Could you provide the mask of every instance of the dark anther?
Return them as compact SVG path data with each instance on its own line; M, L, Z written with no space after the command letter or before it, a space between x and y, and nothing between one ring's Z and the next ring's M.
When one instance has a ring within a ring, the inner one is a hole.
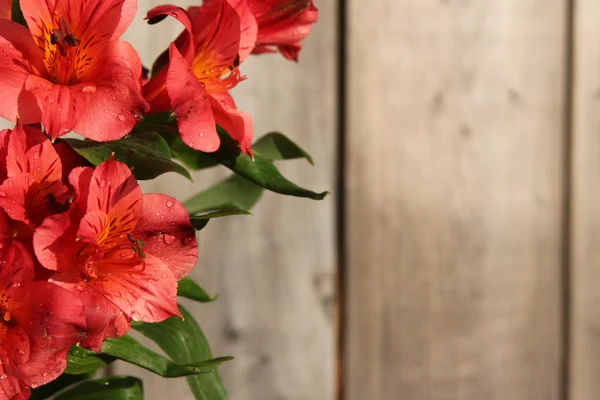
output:
M55 31L54 29L50 37L50 41L52 45L56 45L60 40L62 35L61 36L60 30L56 29Z
M80 40L72 34L67 34L64 39L66 44L71 47L73 47L77 46L80 42Z
M59 29L55 29L52 33L50 39L50 43L57 46L61 56L65 57L67 55L67 51L69 47L74 47L78 45L80 41L71 31L69 26L63 16L61 16L59 22Z
M133 252L140 258L146 258L145 254L142 249L144 246L144 242L141 240L137 240L130 234L127 235L129 241L131 242L131 247Z

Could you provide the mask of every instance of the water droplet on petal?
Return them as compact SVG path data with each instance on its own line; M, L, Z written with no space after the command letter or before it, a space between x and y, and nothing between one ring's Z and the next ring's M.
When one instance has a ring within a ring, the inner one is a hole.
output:
M118 118L120 121L124 121L125 120L125 116L122 114L120 114L119 113Z
M87 85L89 86L84 86L82 90L83 93L95 93L96 91L96 87L91 85Z
M172 207L174 203L172 202L174 201L170 201L170 200L166 202L166 206L170 208L171 207Z

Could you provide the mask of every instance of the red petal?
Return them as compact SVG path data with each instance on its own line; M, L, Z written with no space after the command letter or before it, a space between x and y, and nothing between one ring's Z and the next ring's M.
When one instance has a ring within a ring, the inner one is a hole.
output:
M80 219L87 211L87 207L91 181L95 170L90 167L79 167L72 171L69 176L69 182L73 187L75 192L75 196L72 203L71 212L77 212Z
M298 1L281 0L269 3L258 0L247 0L250 7L258 22L259 28L256 47L254 53L258 54L266 52L274 52L273 47L277 48L285 58L296 61L301 47L301 41L307 37L313 25L318 20L318 11L314 6L310 0Z
M83 306L78 297L59 287L47 282L35 282L27 287L22 287L21 297L12 313L29 337L30 351L29 359L21 368L31 379L32 386L36 387L52 380L59 376L64 370L66 366L65 356L70 347L83 339L86 326Z
M3 266L0 270L0 287L2 291L7 293L10 297L16 297L14 290L20 286L16 285L26 285L32 283L34 278L33 262L31 256L23 246L17 242L12 242L9 246L4 248L0 254L0 258Z
M26 206L28 193L32 188L35 182L35 178L31 174L25 173L21 173L5 180L1 186L0 184L0 205L6 212L11 219L23 222L28 225L33 224L28 215Z
M90 181L89 196L87 207L87 211L102 210L112 219L116 219L114 223L123 227L128 225L132 232L142 209L142 195L141 190L138 184L127 165L116 161L111 157L96 168Z
M87 337L82 343L83 346L90 348L95 351L99 351L102 343L107 337L118 337L122 336L128 332L130 328L129 320L121 310L114 304L101 294L94 290L90 289L84 284L60 282L61 276L57 274L51 281L68 290L79 298L83 304L85 309L87 328Z
M243 62L246 58L254 49L257 39L258 27L256 19L248 5L247 0L229 0L229 4L235 9L239 16L240 20L240 39L239 50L240 62ZM214 1L216 0L209 0Z
M12 0L0 0L0 18L9 20L11 19L12 11Z
M72 131L76 124L76 100L74 96L76 87L66 86L55 84L43 78L34 75L30 75L25 82L24 90L37 99L37 108L41 117L41 121L47 134L52 138L57 138ZM20 108L34 108L33 104L28 104ZM31 120L37 112L31 112Z
M192 72L184 59L172 43L170 50L170 62L167 77L167 89L172 105L173 112L177 120L180 135L182 139L189 147L206 152L214 152L219 148L220 140L216 131L216 126L206 91L203 86Z
M0 98L0 116L12 121L16 121L20 110L18 109L19 99L23 86L31 70L41 74L45 74L45 67L43 66L39 51L30 34L26 28L18 24L8 20L0 20L0 90L3 94ZM27 122L37 122L35 121L24 121ZM23 101L28 100L24 97Z
M107 298L128 316L137 321L152 322L159 322L172 316L180 316L176 303L177 282L171 271L157 259L147 254L143 264L133 268L123 267L123 260L128 260L133 254L131 249L121 248L108 253L102 261L102 271L110 271L110 277L105 273L102 279L93 279L85 283L72 283L56 282L65 287L69 287L71 291L77 290L78 284L84 290L93 290Z
M35 229L33 240L33 246L37 257L40 263L46 268L50 270L58 271L67 269L71 267L72 262L75 258L75 253L77 249L74 245L75 241L77 226L70 223L69 212L60 214L47 217L40 226Z
M179 280L188 274L193 268L198 258L198 252L195 231L191 226L189 216L182 204L172 197L162 194L144 194L143 199L143 211L140 219L133 234L135 238L144 241L144 251L159 259L172 271L176 279Z
M37 129L25 126L19 123L15 128L10 135L8 146L7 163L7 173L9 177L13 176L20 173L29 173L35 177L36 181L41 182L56 182L62 180L62 166L61 161L51 143L43 133Z
M150 10L147 15L146 18L150 24L153 24L159 22L168 16L170 16L176 19L185 26L185 35L177 39L177 43L182 45L178 46L178 47L188 63L192 62L194 54L194 44L191 39L193 36L192 25L188 13L180 7L169 5L160 5Z
M253 135L253 129L251 117L247 114L237 109L232 97L227 93L222 93L209 96L216 123L220 126L235 140L239 143L242 151L252 157L251 143Z

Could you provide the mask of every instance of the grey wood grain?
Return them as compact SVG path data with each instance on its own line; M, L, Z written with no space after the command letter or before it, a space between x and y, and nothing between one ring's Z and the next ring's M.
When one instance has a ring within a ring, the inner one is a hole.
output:
M565 0L415 1L384 0L376 2L349 0L348 122L347 219L348 283L346 289L345 391L347 400L558 400L561 395L561 268L563 232L563 177L565 42Z

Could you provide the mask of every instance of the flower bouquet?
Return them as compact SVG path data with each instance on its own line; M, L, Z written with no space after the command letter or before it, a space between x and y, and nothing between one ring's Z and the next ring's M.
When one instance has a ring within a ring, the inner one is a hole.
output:
M206 303L214 300L195 282L186 277L198 259L196 232L204 228L210 219L248 213L264 191L321 200L325 195L295 185L280 174L273 161L311 157L281 133L270 133L253 142L252 118L238 108L228 91L244 79L239 67L250 54L278 52L294 61L318 14L310 0L207 0L186 10L167 4L148 11L146 20L153 25L170 16L183 24L182 32L147 71L132 46L119 39L137 14L137 0L0 0L0 116L16 124L12 130L0 131L0 399L143 399L142 381L130 376L95 378L96 372L117 359L130 363L166 378L186 377L196 399L226 399L226 392L215 368L230 357L214 358L198 324L186 309L178 305L178 296ZM183 203L162 193L143 194L137 181L151 179L165 173L177 173L191 179L190 171L223 165L234 174ZM156 343L165 354L157 354L128 335L131 328Z

